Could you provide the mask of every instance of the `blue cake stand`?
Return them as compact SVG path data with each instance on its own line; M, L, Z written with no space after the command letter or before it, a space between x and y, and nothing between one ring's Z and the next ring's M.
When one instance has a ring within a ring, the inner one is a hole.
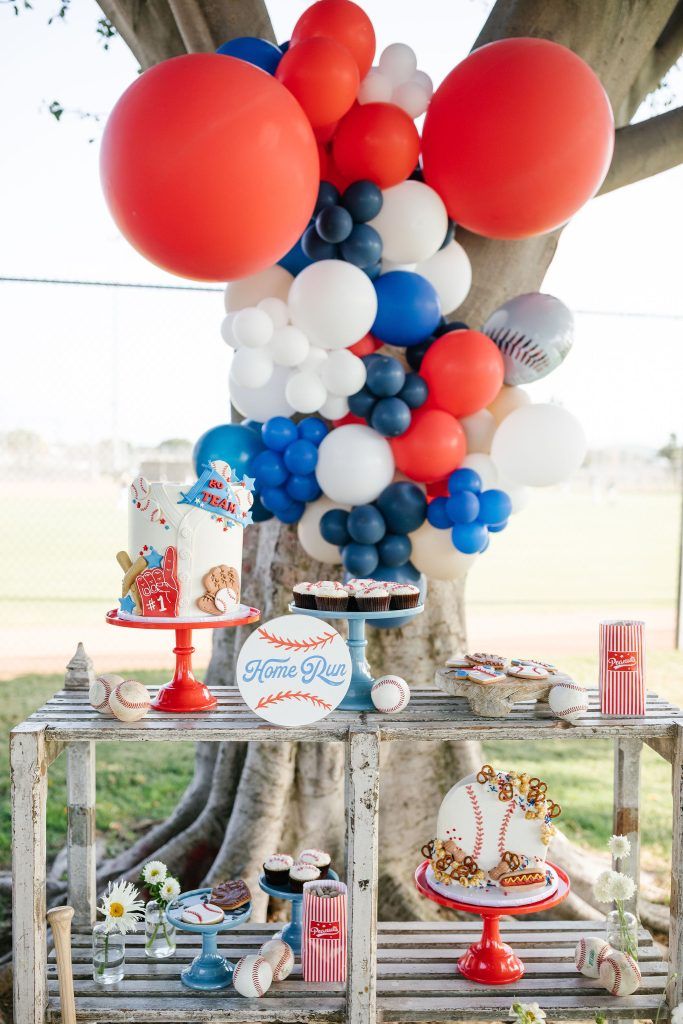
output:
M235 966L218 953L217 935L235 928L249 920L252 908L251 902L233 911L226 911L224 919L220 924L202 925L188 923L182 920L182 913L187 906L200 901L211 894L212 888L202 888L180 894L167 908L166 915L169 922L177 929L202 935L202 951L181 973L181 980L184 985L193 990L206 991L221 989L231 985Z
M377 612L357 611L326 611L302 608L290 603L289 612L307 615L324 620L345 619L348 623L348 637L346 642L350 652L352 667L351 681L347 692L340 704L338 710L360 711L374 710L370 694L374 679L365 656L365 648L367 644L365 633L365 621L375 621L406 620L424 612L424 603L413 608Z
M259 876L259 886L266 893L277 898L290 901L292 905L290 922L277 935L292 947L293 952L297 955L301 954L302 937L303 893L292 892L288 889L270 885L266 880L264 873ZM331 868L328 872L328 879L337 881L339 877ZM324 882L325 878L319 881Z

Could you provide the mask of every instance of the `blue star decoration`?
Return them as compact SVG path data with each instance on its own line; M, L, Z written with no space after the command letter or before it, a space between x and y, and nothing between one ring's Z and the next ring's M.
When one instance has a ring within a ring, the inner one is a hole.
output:
M251 478L247 476L245 476L242 482L246 490L250 492L254 490L255 482L255 478Z
M119 599L120 610L129 613L133 613L135 606L132 598L129 594L124 598Z
M153 547L151 547L148 553L144 556L149 568L161 567L163 556Z

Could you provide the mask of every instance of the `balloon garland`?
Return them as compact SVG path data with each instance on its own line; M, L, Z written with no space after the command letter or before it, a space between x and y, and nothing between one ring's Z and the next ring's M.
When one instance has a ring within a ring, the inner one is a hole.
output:
M478 328L452 318L471 290L472 269L456 225L491 238L523 238L550 231L570 218L598 189L607 171L615 138L610 104L595 74L578 56L558 44L538 39L508 39L480 48L458 64L436 90L409 45L394 42L375 61L375 33L368 15L351 0L317 0L299 19L287 44L246 37L229 40L214 53L167 60L140 75L117 104L104 131L101 164L105 196L122 233L149 259L182 276L228 281L221 335L233 351L229 399L246 421L213 427L196 442L195 463L217 457L255 478L254 521L296 522L299 542L310 556L359 576L406 580L460 578L528 500L528 489L564 481L581 465L587 447L581 426L570 412L554 404L533 404L522 387L544 377L564 361L573 341L573 315L556 297L534 293L509 298ZM414 121L425 113L422 142Z

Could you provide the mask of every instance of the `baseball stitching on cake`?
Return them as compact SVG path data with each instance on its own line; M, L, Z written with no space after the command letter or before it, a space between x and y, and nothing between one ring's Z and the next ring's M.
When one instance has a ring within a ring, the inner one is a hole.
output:
M475 839L472 856L476 860L481 855L481 851L483 847L484 835L483 816L475 793L472 786L469 785L465 787L472 806L475 820Z
M498 849L501 856L502 857L506 851L506 835L513 815L517 806L515 800L511 800L508 804L506 811L501 824L498 839Z

